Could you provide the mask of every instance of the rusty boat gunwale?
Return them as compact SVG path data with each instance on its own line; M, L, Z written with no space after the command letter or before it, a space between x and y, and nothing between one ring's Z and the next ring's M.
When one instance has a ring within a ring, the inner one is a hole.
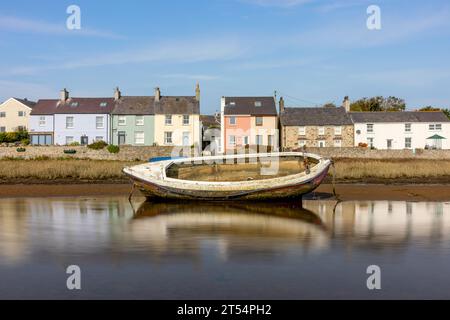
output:
M124 173L132 179L134 183L147 198L220 201L229 200L269 200L276 199L297 198L316 189L327 175L331 161L315 154L299 152L279 152L275 153L228 155L173 159L124 168ZM318 163L312 167L309 174L303 171L285 176L259 180L225 181L203 181L185 180L167 177L166 170L173 164L190 162L238 159L247 158L261 158L268 159L272 157L306 157L315 159Z

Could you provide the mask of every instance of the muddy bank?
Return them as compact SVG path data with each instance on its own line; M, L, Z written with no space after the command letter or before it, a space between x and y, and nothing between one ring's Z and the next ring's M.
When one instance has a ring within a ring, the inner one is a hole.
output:
M337 184L336 189L340 199L345 201L352 200L386 200L425 201L450 201L450 184L440 185L434 185L430 184L422 185L397 185L361 184ZM86 183L84 184L56 184L32 185L28 184L0 185L0 198L15 197L50 197L91 196L123 196L128 195L131 189L131 184L127 183L117 183L113 184L109 183L99 184ZM323 184L317 189L315 193L309 195L305 198L333 199L331 184ZM134 196L140 196L137 190Z

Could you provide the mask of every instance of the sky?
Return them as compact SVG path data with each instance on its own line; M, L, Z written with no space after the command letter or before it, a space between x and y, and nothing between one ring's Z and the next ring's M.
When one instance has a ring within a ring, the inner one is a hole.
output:
M196 81L201 85L201 113L209 114L220 110L220 96L272 96L275 92L284 97L287 106L313 106L331 102L340 105L345 95L352 100L379 95L405 98L409 110L429 105L445 108L450 108L450 4L448 0L415 1L417 0L167 0L113 0L29 1L17 0L0 2L0 101L12 96L31 99L57 98L61 89L66 87L74 97L112 97L115 86L119 86L123 95L153 95L154 87L160 87L163 95L194 95ZM81 30L69 30L66 26L69 5L78 5L81 11ZM378 5L381 15L381 30L368 30L366 22L370 15L366 12L370 5Z

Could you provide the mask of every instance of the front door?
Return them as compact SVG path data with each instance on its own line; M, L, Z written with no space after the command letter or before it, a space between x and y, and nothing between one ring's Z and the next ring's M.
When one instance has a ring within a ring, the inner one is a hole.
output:
M183 146L189 146L190 144L189 139L190 141L189 136L190 135L189 132L183 132Z
M120 131L119 133L118 131L118 144L120 145L124 145L126 142L126 135L124 131Z
M388 139L387 142L387 149L392 149L392 139Z
M81 136L80 143L82 145L87 145L88 143L88 137L86 136Z

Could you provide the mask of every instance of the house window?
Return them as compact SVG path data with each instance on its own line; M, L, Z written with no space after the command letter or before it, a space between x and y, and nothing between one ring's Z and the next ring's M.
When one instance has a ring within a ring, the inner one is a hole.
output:
M143 126L144 124L144 116L136 116L135 119L135 125L138 126Z
M372 124L367 124L367 133L373 133L374 131L374 125Z
M302 126L298 128L298 134L303 136L304 135L306 134L306 127Z
M306 140L299 140L298 145L300 146L298 147L302 147L306 146Z
M165 115L165 125L172 125L172 115Z
M255 101L255 107L261 107L262 106L262 102L260 101Z
M2 118L6 117L6 112L0 112L0 118Z
M334 140L334 147L340 148L341 146L342 148L342 140L338 139L339 140Z
M143 132L135 132L135 144L139 145L140 144L144 144L145 142L145 133Z
M170 144L174 143L172 141L172 132L165 132L164 135L164 140L165 144Z
M439 131L442 130L442 124L435 124L435 130Z
M5 126L1 126L0 128L0 132L4 133L5 131L6 133L6 127Z
M435 125L433 124L429 124L429 131L434 131L435 129Z
M321 148L325 147L325 141L323 140L319 140L318 142L318 146Z
M392 149L392 144L393 140L391 139L387 139L387 149Z
M409 132L407 133L411 132L411 124L410 123L406 123L405 126L405 132Z
M40 116L39 119L39 126L42 127L46 125L46 117L44 116Z
M258 145L262 145L263 143L263 136L261 135L256 135L256 144Z
M97 116L96 119L96 128L99 129L103 129L104 127L104 117L102 116Z
M72 107L78 107L79 103L77 102L73 102L69 105Z
M340 126L335 126L334 129L334 135L341 135L342 133L342 127Z
M66 129L70 129L74 128L74 117L70 116L69 116L67 117L66 118Z
M25 116L25 112L23 111L18 111L18 117L24 117Z
M258 117L254 118L256 119L256 126L262 126L263 124L263 117Z
M368 146L372 149L374 146L374 138L367 138L367 142Z
M244 145L249 145L249 137L248 136L245 136L243 137Z
M412 138L410 137L406 137L405 140L405 148L411 148L412 142Z
M26 127L24 126L18 126L17 129L19 132L27 130L26 129Z
M189 125L190 123L190 116L188 115L183 115L183 125Z
M72 136L66 136L66 145L69 145L73 143L74 141L74 137Z
M229 117L229 124L232 125L236 125L236 117L232 116L234 117Z
M126 124L126 116L119 116L118 119L118 125L121 126L125 126Z
M230 135L229 138L229 145L231 146L235 146L236 144L236 137L234 135Z
M101 102L100 105L100 107L107 107L107 102Z
M324 135L325 133L325 128L323 127L319 127L318 130L319 135Z

